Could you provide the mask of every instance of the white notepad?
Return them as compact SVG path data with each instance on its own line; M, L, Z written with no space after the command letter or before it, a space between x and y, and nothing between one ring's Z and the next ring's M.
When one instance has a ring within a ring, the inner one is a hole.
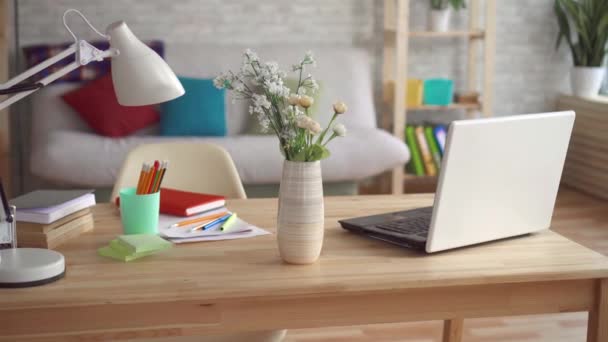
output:
M171 227L172 224L182 221L212 214L214 211L192 216L187 218L168 215L160 215L159 220L159 228L158 226L159 235L175 243L181 243L205 241L211 241L235 239L246 238L270 234L268 231L250 224L243 220L237 217L237 218L227 231L220 231L221 223L207 230L198 230L192 233L190 228L196 225L181 227ZM215 211L218 212L226 210L222 208Z

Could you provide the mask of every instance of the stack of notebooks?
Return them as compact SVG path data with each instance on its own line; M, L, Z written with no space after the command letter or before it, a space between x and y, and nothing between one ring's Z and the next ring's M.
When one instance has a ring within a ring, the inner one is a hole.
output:
M445 126L441 125L434 126L430 125L415 126L409 125L405 129L405 139L410 151L411 156L410 161L407 166L409 172L417 176L437 176L440 169L445 146L445 142L447 134L447 130Z
M95 197L91 190L38 190L18 197L8 202L17 207L16 215L17 225L17 242L19 247L33 247L53 249L85 232L93 230L94 222L90 207L95 205Z
M158 252L172 247L171 243L155 235L141 234L134 234L132 235L123 235L118 237L110 242L109 245L98 249L98 254L102 256L111 258L125 262L127 262L157 253Z

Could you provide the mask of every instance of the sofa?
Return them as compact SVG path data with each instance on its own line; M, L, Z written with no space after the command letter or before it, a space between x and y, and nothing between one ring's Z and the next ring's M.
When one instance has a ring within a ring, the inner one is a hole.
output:
M163 137L158 135L158 127L149 127L123 138L110 138L95 134L70 106L64 103L60 95L77 87L79 83L62 83L48 86L34 95L32 101L32 118L30 168L32 174L56 185L102 189L112 187L125 156L133 148L141 144L178 139L210 142L224 147L232 156L249 196L274 196L281 177L282 156L279 151L277 138L272 135L257 135L245 134L249 122L248 103L226 96L227 136L219 137ZM319 66L309 70L321 83L322 89L317 99L319 112L317 119L323 124L327 123L332 113L331 106L336 99L348 103L349 111L338 119L348 127L348 137L334 140L330 146L331 157L322 161L322 171L327 194L349 193L356 192L356 183L409 161L409 151L404 143L387 132L377 127L373 95L371 61L365 50L354 48L325 49L313 50ZM177 75L202 78L213 78L222 71L239 69L243 48L199 45L166 44L165 58ZM305 50L299 47L281 46L255 48L262 60L276 60L286 71L304 55ZM204 169L199 172L204 178Z

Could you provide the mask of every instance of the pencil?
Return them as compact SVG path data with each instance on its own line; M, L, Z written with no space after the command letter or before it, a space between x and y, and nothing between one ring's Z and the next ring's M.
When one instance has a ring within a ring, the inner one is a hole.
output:
M147 186L149 182L150 176L152 169L152 164L150 163L146 163L146 172L142 183L142 187L140 193L141 194L145 194L146 192Z
M154 166L153 166L150 174L150 178L144 192L146 194L151 194L152 192L152 187L154 183L155 178L160 164L158 160L157 160L155 161L154 162Z
M163 165L162 161L161 163L160 161L159 167L156 171L154 177L151 188L149 192L150 193L154 193L157 191L156 189L158 185L158 183L160 179L160 175L162 171Z
M167 167L168 161L163 161L161 164L161 168L159 172L158 181L157 181L153 190L154 193L159 191L161 186L162 181Z
M189 220L181 221L171 225L170 228L175 227L179 227L188 226L194 224L213 220L221 217L227 214L227 212L226 211L218 213L191 219Z
M136 194L141 194L141 190L144 180L147 170L147 165L146 163L142 163L142 166L138 182L136 190Z
M193 227L190 231L193 232L199 230L206 230L212 227L224 222L234 215L232 214L228 214L228 213L212 221Z

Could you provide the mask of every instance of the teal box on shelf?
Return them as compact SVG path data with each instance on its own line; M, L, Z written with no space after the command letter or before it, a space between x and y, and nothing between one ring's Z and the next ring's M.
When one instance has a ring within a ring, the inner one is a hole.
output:
M444 106L448 105L452 103L453 97L454 85L452 80L440 78L434 79L428 79L424 81L423 102L426 105L437 105Z

